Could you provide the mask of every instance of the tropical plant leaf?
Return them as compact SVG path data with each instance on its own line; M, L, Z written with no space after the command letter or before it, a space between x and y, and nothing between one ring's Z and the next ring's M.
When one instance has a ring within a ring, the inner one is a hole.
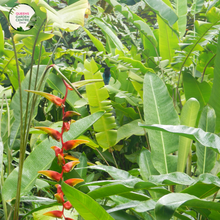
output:
M102 19L95 17L93 20L100 28L104 34L110 38L110 39L114 44L117 49L123 51L124 49L124 47L121 41L120 40L111 29L108 24L103 21Z
M216 153L211 149L204 146L197 142L196 145L197 164L197 168L200 173L209 173L213 168L215 164ZM204 130L204 131L214 133L215 131L215 127L216 119L214 110L208 106L206 106L203 110L201 114L198 127Z
M177 20L178 26L180 37L181 38L183 37L186 31L187 17L187 0L177 0L176 3L176 13L178 17L178 22Z
M115 119L110 112L112 109L112 107L110 103L107 99L109 96L107 89L104 86L104 82L102 81L103 82L98 82L88 85L86 85L86 91L90 108L91 113L94 113L98 111L103 110L107 112L99 119L94 125L94 130L99 133L96 133L96 138L98 143L102 148L107 149L115 145L117 136L117 131L113 129L117 128L116 127ZM98 70L98 69L97 65L93 59L89 62L86 60L84 64L85 68L84 72L85 78L86 80L97 79L102 79L101 73Z
M199 13L202 9L204 2L204 0L194 0L192 6L191 11L192 15Z
M27 193L32 187L38 175L38 171L47 169L50 165L55 157L54 152L49 146L55 145L59 147L60 143L52 139L47 139L47 138L37 146L35 148L27 158L24 163L22 179L21 188L21 195ZM96 121L103 115L103 112L98 112L77 121L71 125L70 131L64 134L64 139L67 140L75 139L76 138L83 133ZM9 175L4 183L2 190L2 194L5 200L5 201L9 202L15 198L16 192L18 170L17 168Z
M144 2L150 6L154 12L158 15L163 19L171 26L176 22L178 18L174 11L163 1L161 0L144 0Z
M144 80L144 99L143 101L144 105L144 109L145 123L150 124L158 123L159 124L171 124L175 125L179 124L179 119L177 114L174 108L172 100L168 93L167 88L162 81L158 76L152 73L146 73ZM166 135L165 133L152 131L148 130L148 134L151 148L151 156L154 167L162 174L168 173L176 170L175 163L175 156L168 155L178 149L178 138L172 135Z
M158 200L155 209L156 220L170 220L174 213L179 207L183 208L187 207L191 207L195 209L199 212L202 211L201 215L205 213L201 210L207 209L208 210L214 210L218 212L220 208L220 204L215 202L202 200L195 196L184 193L173 193L166 195L161 198ZM208 218L208 215L204 217Z
M188 99L183 107L181 114L180 120L180 124L182 125L186 125L190 127L194 127L196 123L196 121L200 106L199 102L194 98L189 98L191 99ZM191 151L190 152L192 141L192 140L181 136L179 139L178 159L177 167L177 171L182 172L184 173L188 155Z
M220 97L220 92L219 88L220 84L220 77L219 73L220 69L220 64L218 60L220 59L220 35L219 33L217 49L217 54L215 59L214 76L212 89L210 98L209 103L215 111L216 117L216 131L219 132L220 130L220 102L218 100L219 95ZM210 11L213 10L212 8Z
M73 206L82 217L87 220L102 220L104 219L109 220L113 220L113 219L100 205L89 196L68 185L63 182L62 185L62 189L64 193L67 198L71 203Z
M159 27L159 47L160 55L164 61L165 60L167 59L171 62L175 54L175 50L179 50L179 40L177 36L174 32L169 26L170 25L166 24L164 20L158 15L157 18L158 23ZM164 0L163 2L168 6L171 8L172 8L171 2L168 0ZM178 26L176 22L174 25L173 23L173 28L177 30L178 28Z
M211 93L211 87L208 83L204 81L201 83L198 82L191 74L187 73L183 73L183 79L184 89L186 100L187 100L193 97L194 98L195 98L199 101L200 105L200 109L201 108L207 104L209 100Z
M140 124L139 122L139 126L149 129L160 131L168 132L180 135L181 136L186 137L199 142L203 145L211 148L217 152L220 152L220 138L216 135L212 133L203 131L201 128L194 128L182 125L175 126L171 125L159 125L161 124L148 125Z

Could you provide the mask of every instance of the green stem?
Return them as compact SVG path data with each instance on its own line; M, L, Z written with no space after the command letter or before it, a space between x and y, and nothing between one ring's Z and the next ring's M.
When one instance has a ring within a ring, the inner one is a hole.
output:
M190 149L187 160L187 165L186 172L190 177L191 175L191 170L192 156L192 151L190 146Z
M16 66L18 77L19 90L20 108L20 146L19 166L18 174L17 189L15 204L14 217L13 219L15 220L19 219L18 217L19 213L20 197L21 183L22 171L23 167L24 155L22 152L24 148L24 138L23 121L23 117L22 98L22 94L21 81L19 65L17 53L13 34L10 32L12 40L13 48L15 56Z

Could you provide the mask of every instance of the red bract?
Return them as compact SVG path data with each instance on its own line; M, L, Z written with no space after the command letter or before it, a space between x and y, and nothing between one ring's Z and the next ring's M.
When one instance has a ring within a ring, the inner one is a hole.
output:
M53 210L55 211L50 211L43 214L44 215L58 218L62 218L63 214L63 212L58 210Z
M37 172L46 176L51 179L56 180L54 181L59 181L62 177L63 176L59 173L55 171L47 170L42 170L44 171L39 171Z
M64 208L68 210L72 208L72 204L68 201L63 204Z
M38 95L40 95L44 97L55 104L57 107L64 107L63 101L64 100L56 96L49 93L47 93L39 91L29 90L25 90L25 91L37 94Z
M62 190L61 185L57 184L55 186L57 189L57 193L62 193L63 194Z
M66 122L63 122L63 132L65 132L69 131L70 127L70 123L71 125L70 121Z
M58 141L60 141L61 137L61 133L56 130L49 127L35 127L35 129L37 129L41 130L45 132L54 139Z
M62 153L62 151L59 147L55 146L50 147L55 151L55 156L58 157L58 155Z
M71 150L75 148L79 145L84 143L88 143L90 141L82 140L71 140L69 141L68 141L63 144L63 148L68 151L69 150Z
M73 179L69 179L65 181L65 183L71 186L74 186L79 183L85 181L83 179L77 178L71 178Z
M67 217L65 217L65 220L74 220L74 219Z
M76 165L80 163L79 161L73 161L66 163L62 168L65 174L66 173L67 173L71 171Z
M73 90L73 89L64 79L63 81L65 85L67 89L68 87L68 90Z
M75 115L79 116L82 115L77 112L73 111L67 111L66 113L65 111L63 118L61 119L65 122L70 121L73 116Z
M62 203L63 205L64 202L63 193L58 193L54 195L57 200L58 203Z

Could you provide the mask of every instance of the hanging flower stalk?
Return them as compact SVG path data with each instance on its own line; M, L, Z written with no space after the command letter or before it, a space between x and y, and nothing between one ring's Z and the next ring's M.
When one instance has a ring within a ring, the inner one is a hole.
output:
M65 209L69 210L73 207L69 201L65 201L63 192L60 185L59 182L63 180L63 174L71 171L76 165L81 162L75 160L69 161L65 161L69 158L73 158L70 156L68 157L67 153L63 151L68 151L73 149L77 147L78 145L83 144L89 142L85 140L69 140L64 142L63 137L63 133L69 131L73 115L81 115L74 111L65 111L65 104L68 92L68 90L73 89L63 80L64 84L66 88L66 92L64 98L62 99L58 97L48 93L38 91L28 90L25 91L29 92L34 93L42 96L46 98L57 106L62 108L62 113L63 117L62 118L63 124L60 132L54 129L46 127L34 127L37 129L41 130L45 132L52 138L59 142L61 141L62 147L60 148L57 146L50 146L54 151L57 158L58 165L62 167L61 173L55 171L49 170L44 170L37 172L59 183L57 184L56 183L57 193L54 195L57 200L57 202L63 205L62 211L58 210L55 210L44 213L44 215L67 220L74 220L70 218L64 216L64 211ZM64 182L72 187L79 183L85 180L78 178L72 178L64 181Z

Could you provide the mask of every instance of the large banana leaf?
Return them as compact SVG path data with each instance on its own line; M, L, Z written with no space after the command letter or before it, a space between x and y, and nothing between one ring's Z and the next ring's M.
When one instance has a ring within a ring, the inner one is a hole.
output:
M177 20L179 31L180 37L181 39L184 35L186 31L187 17L187 0L176 0L176 11L178 18L178 22Z
M174 108L172 100L163 81L156 75L152 73L147 73L144 78L144 84L143 88L144 92L144 101L143 99L144 107L144 116L146 124L166 124L179 125L179 119L177 113ZM162 132L157 132L148 130L148 134L150 142L151 150L152 161L154 166L161 174L168 173L172 171L176 171L176 160L175 156L168 155L174 152L178 149L178 138L173 135L166 134Z
M220 57L220 35L219 33L218 42L217 51L217 55L215 60L214 75L213 85L210 98L209 103L215 111L216 115L216 131L219 132L220 130L220 101L219 103L220 91L219 89L220 85L220 61L219 63ZM213 10L212 8L210 11Z
M204 0L194 0L193 3L191 10L192 15L193 15L200 12L202 9L203 8Z
M23 195L29 191L33 186L38 175L38 170L44 170L48 168L52 162L55 156L54 151L49 147L54 145L59 146L62 145L53 139L49 139L47 138L39 144L30 154L27 158L24 163L23 170L21 188L21 194ZM64 134L64 140L70 140L76 138L82 134L96 121L103 115L103 112L98 112L79 120L72 124L70 130ZM16 192L18 169L16 168L7 178L3 185L2 194L5 200L9 202L15 198Z
M109 220L114 220L104 209L104 208L95 201L89 196L68 185L63 182L62 185L62 189L64 193L67 198L82 217L87 220L104 220L102 219Z
M197 168L200 173L208 173L211 171L215 164L216 159L216 153L211 149L204 146L197 142L196 145L197 164ZM214 133L215 131L215 126L216 122L215 121L216 119L214 110L208 106L206 106L203 110L201 114L198 127L202 129L207 132L211 132Z
M196 121L200 106L199 102L194 98L190 98L185 104L183 107L181 114L180 123L182 125L186 125L192 127L194 127L196 123ZM184 172L187 160L188 154L190 154L191 144L192 144L192 140L181 136L179 140L178 159L177 167L177 171L182 172Z
M177 36L173 30L169 27L169 25L165 23L165 21L158 16L157 15L157 19L159 27L159 46L160 56L161 56L163 60L167 59L171 62L175 54L175 50L179 50L179 41ZM172 7L172 6L169 0L163 0L171 9ZM178 28L177 23L175 23L174 25L173 23L173 27L176 31Z
M219 215L220 205L220 204L215 202L202 200L195 196L184 193L171 193L169 194L164 196L160 199L158 200L156 204L155 211L156 219L159 220L170 220L176 210L180 207L187 210L191 207L202 214L206 219L210 219L207 217L212 213L208 212L203 212L203 210L214 210L218 212Z
M198 82L191 74L184 72L183 75L183 81L184 89L186 100L187 100L193 97L194 98L195 98L199 101L200 105L201 108L207 104L209 100L211 93L211 87L208 83L204 81L201 83Z
M110 96L109 95L107 90L104 86L104 82L99 82L88 85L86 85L86 91L90 108L91 113L94 113L98 111L103 110L107 112L94 124L94 129L97 133L96 134L96 138L98 143L102 148L107 149L110 147L114 146L116 143L117 135L117 131L113 129L117 128L116 127L115 119L110 112L112 109L112 107L109 100L106 99ZM90 62L86 60L84 64L85 69L84 71L84 75L86 80L93 79L102 79L101 73L98 70L98 69L97 65L93 59Z
M172 126L174 125L167 125L155 124L151 125L141 124L139 122L139 126L149 129L150 129L158 131L162 131L177 134L181 136L186 137L199 142L203 145L211 148L217 152L220 153L220 137L212 133L203 131L201 128L194 128L182 125Z
M167 0L163 1L164 0L144 0L145 3L149 5L152 9L152 10L156 12L156 14L166 21L166 23L167 23L171 26L176 22L178 18L174 11L173 11L171 7L170 7L164 2L167 2Z

